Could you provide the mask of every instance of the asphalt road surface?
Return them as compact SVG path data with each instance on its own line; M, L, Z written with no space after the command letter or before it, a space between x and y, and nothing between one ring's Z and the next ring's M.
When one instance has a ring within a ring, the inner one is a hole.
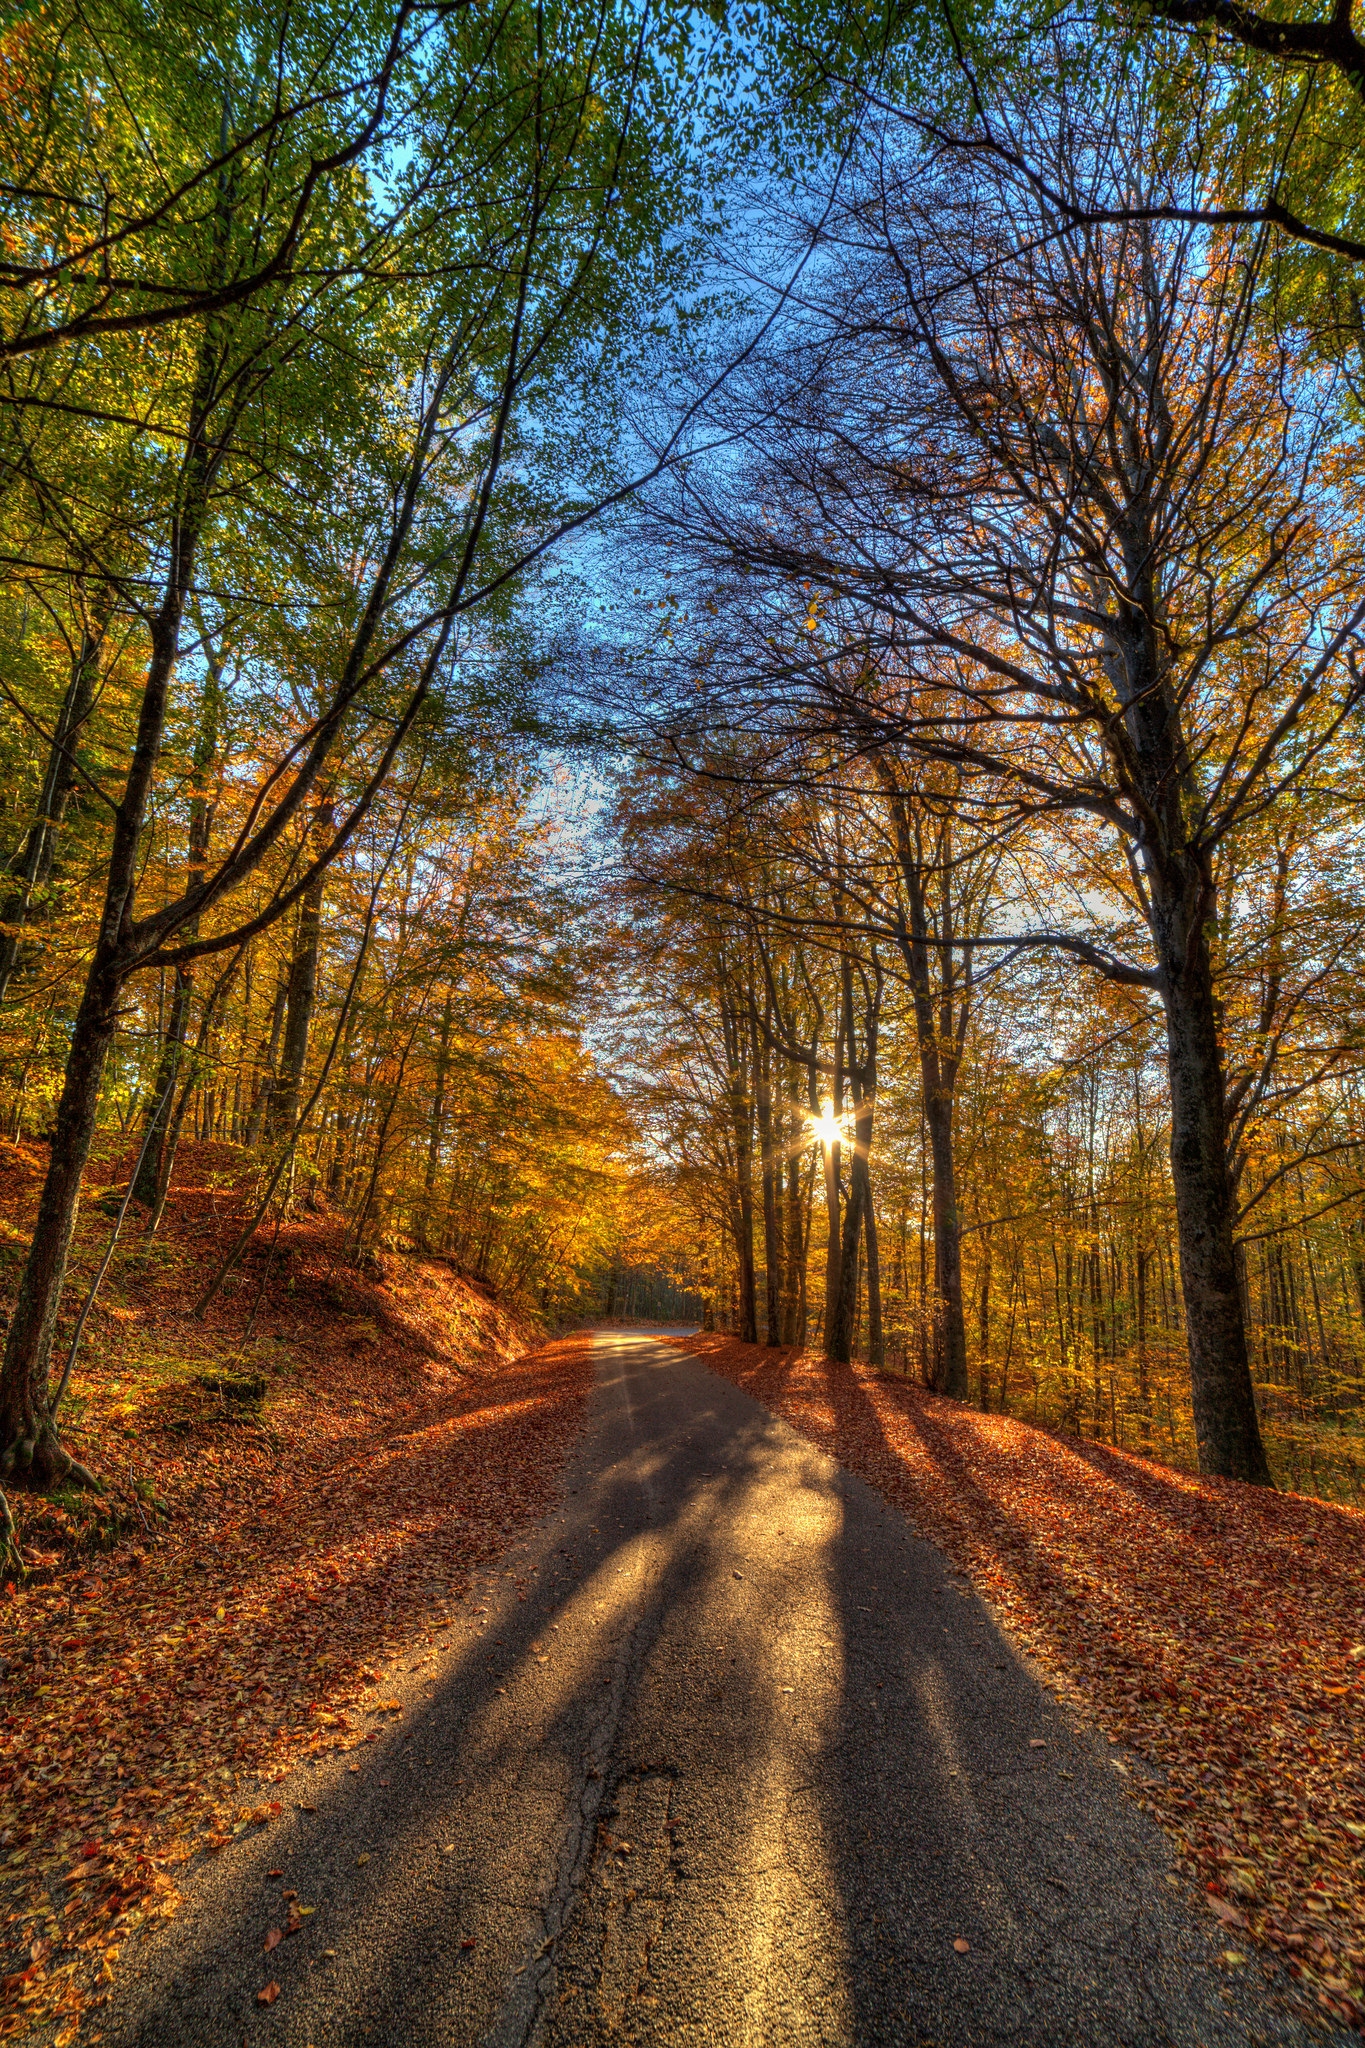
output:
M599 1337L592 1422L567 1477L565 1499L469 1595L441 1653L404 1660L402 1721L355 1755L302 1765L279 1791L287 1817L197 1867L179 1918L134 1946L102 2027L107 2048L360 2047L569 2048L569 2044L871 2044L1225 2048L1332 2039L1300 2028L1255 1956L1242 1968L1219 1960L1227 1941L1171 1881L1169 1843L1124 1794L1116 1756L1053 1703L944 1559L876 1495L731 1386L660 1340L631 1333ZM265 1931L285 1920L284 1889L315 1910L267 1957ZM282 1989L269 2008L256 1995L273 1978Z

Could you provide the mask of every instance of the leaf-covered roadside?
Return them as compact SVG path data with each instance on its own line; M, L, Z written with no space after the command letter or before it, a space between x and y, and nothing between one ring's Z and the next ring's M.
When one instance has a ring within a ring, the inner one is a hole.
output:
M1365 2026L1365 1751L1360 1738L1365 1697L1365 1514L1306 1498L1186 1475L1123 1452L979 1412L858 1366L701 1335L685 1346L880 1490L955 1561L1060 1695L1131 1753L1129 1780L1139 1800L1176 1838L1180 1868L1197 1884L1230 1938L1229 1961L1246 1959L1236 1944L1250 1937L1280 1951L1302 1986L1334 2018Z
M80 2026L131 1932L176 1907L175 1870L197 1846L215 1846L275 1815L266 1784L301 1753L363 1742L384 1709L382 1667L419 1628L437 1629L474 1568L499 1555L517 1528L546 1510L580 1423L591 1372L588 1340L572 1338L520 1355L511 1321L441 1267L404 1261L390 1280L346 1276L344 1313L330 1226L298 1225L285 1270L266 1296L275 1335L269 1398L260 1411L235 1413L196 1382L173 1378L162 1406L163 1432L120 1453L119 1404L128 1382L116 1367L92 1374L81 1448L109 1474L129 1459L155 1478L123 1489L131 1524L108 1555L82 1545L71 1507L16 1500L31 1581L7 1585L0 1603L0 1656L7 1668L0 1745L0 1900L5 1924L0 2040L56 2023L59 2044L100 2037Z

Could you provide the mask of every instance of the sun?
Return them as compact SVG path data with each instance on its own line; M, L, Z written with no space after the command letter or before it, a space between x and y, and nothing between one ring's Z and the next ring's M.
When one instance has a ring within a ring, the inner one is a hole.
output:
M835 1114L831 1103L825 1103L820 1118L810 1118L812 1137L826 1146L832 1146L840 1142L843 1134L840 1120Z

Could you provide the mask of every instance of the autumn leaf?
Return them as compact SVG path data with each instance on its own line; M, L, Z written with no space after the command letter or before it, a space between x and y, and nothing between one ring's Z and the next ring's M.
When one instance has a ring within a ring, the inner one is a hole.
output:
M1313 2003L1354 2024L1365 2011L1358 1929L1365 1924L1365 1757L1350 1689L1333 1689L1329 1673L1359 1649L1359 1586L1365 1574L1365 1520L1356 1512L1255 1488L1221 1486L1103 1446L1058 1438L1011 1418L983 1414L860 1366L840 1367L811 1355L701 1335L682 1344L876 1487L970 1579L1061 1700L1125 1748L1124 1786L1167 1830L1179 1876L1196 1885L1218 1924L1280 1950ZM1301 1568L1305 1546L1314 1552L1311 1574Z

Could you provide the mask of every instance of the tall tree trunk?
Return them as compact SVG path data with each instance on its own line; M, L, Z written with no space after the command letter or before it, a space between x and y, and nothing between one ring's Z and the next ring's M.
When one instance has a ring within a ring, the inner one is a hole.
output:
M837 1355L832 1348L842 1282L842 1143L837 1139L821 1143L826 1211L827 1236L822 1347L826 1357L833 1358ZM843 1027L837 1032L830 1106L835 1119L842 1117L844 1105ZM813 1118L819 1119L821 1115L817 1073L812 1065L810 1080L811 1109Z
M874 1199L870 1185L864 1215L868 1317L868 1362L875 1369L881 1369L885 1363L885 1342L883 1325L879 1245Z
M6 928L0 936L0 1004L5 998L19 959L23 932L35 897L51 878L58 838L79 779L74 752L93 708L98 680L100 651L112 606L111 595L103 590L73 658L71 675L56 724L39 801L39 810L11 872L11 888L0 909L0 920Z
M812 1158L805 1176L801 1202L802 1218L802 1234L800 1244L796 1322L793 1341L804 1349L808 1341L809 1327L808 1283L809 1277L809 1248L813 1218L816 1165Z
M983 1256L979 1300L979 1356L978 1379L979 1402L983 1412L989 1412L990 1400L989 1338L990 1334L990 1311L992 1272L992 1249L991 1230L989 1224L983 1229Z
M115 1031L125 985L140 962L129 941L142 835L164 731L170 688L178 657L183 613L207 508L215 455L208 436L214 361L213 324L202 341L178 499L169 529L169 569L149 636L150 646L132 757L115 817L107 866L103 907L84 990L74 1022L47 1173L0 1367L0 1477L13 1472L27 1483L46 1487L73 1473L89 1479L60 1445L49 1400L49 1367L84 1171L94 1134L105 1065Z
M247 1126L246 1141L249 1147L257 1146L262 1139L276 1082L276 1070L288 991L288 976L279 981L272 1006L270 1030L262 1044L260 1058L260 1078Z
M155 1221L163 1207L170 1180L181 1121L173 1116L172 1105L183 1067L194 988L194 962L185 960L176 965L170 1016L164 1036L149 1116L162 1126L143 1151L132 1197L143 1204ZM208 635L204 636L206 676L192 758L194 775L187 834L187 870L190 883L200 880L206 867L215 806L207 784L218 750L225 683L221 659ZM191 943L198 938L199 920L194 917L184 928L184 941Z
M761 1042L755 1017L752 1050L757 1128L760 1158L765 1270L764 1342L772 1347L781 1343L781 1315L782 1267L778 1196L780 1159L775 1141L770 1055L766 1042Z
M882 986L881 971L874 958L875 984L869 988L867 976L859 966L864 994L864 1031L862 1048L859 1052L853 997L853 961L846 954L842 961L842 1044L853 1098L855 1125L849 1164L849 1192L843 1216L834 1313L830 1320L825 1355L840 1363L852 1361L857 1310L859 1254L871 1205L870 1163L875 1109L878 1020Z
M754 1242L754 1215L751 1150L746 1146L736 1157L737 1187L732 1209L732 1234L735 1244L738 1271L737 1334L743 1342L754 1344L758 1342Z
M753 1002L737 995L728 981L720 989L720 1008L726 1058L725 1090L733 1159L734 1184L730 1204L730 1224L736 1252L738 1293L736 1334L746 1343L758 1342L754 1240L753 1167L754 1128L754 1092L751 1086L752 1046L750 1030Z
M935 1382L939 1390L956 1399L965 1400L969 1392L961 1268L961 1231L957 1199L953 1134L954 1096L950 1089L939 1087L926 1095L926 1114L932 1163L932 1201L934 1240L934 1274L933 1339L936 1362Z
M1158 950L1166 1024L1171 1112L1170 1152L1200 1472L1267 1485L1272 1483L1256 1412L1234 1243L1235 1201L1228 1164L1225 1081L1218 1037L1216 998L1203 918L1180 917L1178 911L1158 920Z
M909 794L898 786L890 761L878 756L875 766L888 806L909 917L898 939L911 984L924 1113L931 1164L934 1247L934 1294L932 1310L932 1380L936 1389L960 1400L968 1399L967 1352L961 1278L961 1225L957 1199L953 1131L956 1087L971 1008L971 941L954 946L957 912L951 826L934 824L935 839L925 846L925 822ZM936 892L936 917L930 892Z
M44 1183L30 1249L11 1320L0 1383L0 1473L40 1487L57 1483L77 1469L57 1438L49 1401L49 1366L83 1172L93 1138L105 1063L116 1029L124 980L116 965L98 959L91 969L74 1025L63 1089L55 1119L49 1167Z
M195 1050L179 1083L178 1093L170 1110L162 1145L162 1173L156 1192L155 1204L148 1219L146 1229L149 1236L154 1235L160 1224L169 1193L169 1187L178 1145L190 1099L195 1086L196 1070L203 1065L219 1004L230 987L243 957L240 949L219 977L211 992L201 1015Z
M325 873L320 873L302 896L294 953L287 982L285 1021L279 1074L270 1099L268 1123L274 1135L292 1130L297 1117L316 999L325 879ZM319 805L314 819L312 836L321 841L330 831L333 807L325 802Z
M840 1237L834 1310L825 1347L827 1357L836 1362L849 1363L852 1359L857 1300L858 1256L870 1193L868 1159L871 1131L871 1102L855 1109L855 1141L850 1153L848 1198L845 1203Z
M443 1008L437 1054L432 1114L429 1130L418 1238L422 1244L429 1246L434 1195L445 1123L446 1097L449 1077L454 995L448 988ZM614 1267L611 1282L611 1294L614 1303L616 1279Z
M187 1040L194 981L191 964L181 962L175 969L171 1010L163 1038L148 1118L158 1128L142 1151L132 1190L133 1199L154 1214L159 1207L163 1185L168 1183L173 1160L162 1156L168 1149L174 1097Z
M1150 1452L1152 1437L1152 1409L1150 1389L1147 1330L1148 1316L1148 1250L1140 1243L1135 1252L1135 1278L1138 1368L1138 1387L1140 1418L1140 1448Z
M809 1200L802 1188L802 1152L793 1137L789 1144L786 1163L787 1189L785 1208L786 1248L783 1266L784 1288L783 1294L781 1340L784 1345L800 1342L806 1287L806 1255L809 1227ZM793 1132L799 1127L801 1112L798 1077L794 1067L789 1075L788 1100Z

